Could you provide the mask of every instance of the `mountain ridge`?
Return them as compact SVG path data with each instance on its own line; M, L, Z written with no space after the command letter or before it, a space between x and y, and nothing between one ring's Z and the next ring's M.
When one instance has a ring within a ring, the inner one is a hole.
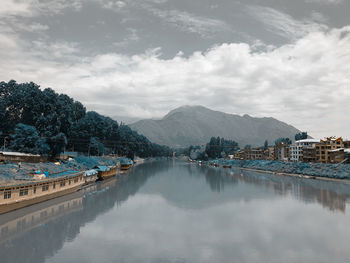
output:
M193 106L185 105L172 110L161 119L147 119L138 121L129 125L133 129L141 133L149 139L157 143L173 147L185 147L191 145L202 145L208 142L210 138L219 136L237 141L242 148L247 144L254 146L261 146L266 139L271 143L281 137L288 137L294 140L294 135L300 131L291 125L271 117L265 117L257 118L246 114L242 116L213 110L199 105Z

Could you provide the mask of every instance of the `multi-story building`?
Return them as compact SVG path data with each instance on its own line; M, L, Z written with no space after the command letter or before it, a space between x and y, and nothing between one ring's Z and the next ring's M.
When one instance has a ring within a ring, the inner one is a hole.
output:
M283 142L281 142L277 144L274 149L274 158L275 160L284 161L288 161L289 159L289 148L287 144Z
M333 137L329 137L324 140L321 140L320 143L316 144L316 151L317 161L323 163L331 163L331 157L329 153L331 151L339 149L344 148L344 145L343 140L341 137L337 138Z
M300 140L295 142L295 145L290 146L290 160L294 162L312 162L316 161L316 144L320 142L320 140L310 139L303 139L305 140Z
M350 147L350 141L349 140L345 140L343 141L344 147L345 149L349 149Z
M310 163L311 162L317 162L316 147L312 147L308 148L303 148L302 157L302 162Z
M264 150L261 148L250 148L248 147L244 149L244 159L249 160L263 160L264 158Z
M266 147L268 148L264 149L264 153L263 158L265 160L274 160L274 147Z
M345 159L345 155L344 148L338 148L340 149L329 150L328 153L329 163L339 163L344 161Z

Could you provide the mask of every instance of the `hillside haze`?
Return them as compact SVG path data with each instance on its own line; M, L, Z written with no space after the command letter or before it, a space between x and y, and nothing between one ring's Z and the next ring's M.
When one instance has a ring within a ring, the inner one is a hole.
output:
M163 145L174 147L183 147L191 145L202 145L207 143L211 137L218 136L237 141L241 148L248 144L254 146L262 146L266 138L271 145L277 139L283 137L287 137L293 140L296 133L301 132L292 126L273 118L257 118L246 115L242 116L215 111L201 106L184 106L171 111L160 120L151 120L153 119L142 120L129 125L133 129L144 135L153 142Z

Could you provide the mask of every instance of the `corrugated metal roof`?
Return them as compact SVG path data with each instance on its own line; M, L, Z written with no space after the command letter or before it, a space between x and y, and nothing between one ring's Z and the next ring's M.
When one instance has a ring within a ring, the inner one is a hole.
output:
M94 168L98 171L110 171L110 168L107 166L97 166Z

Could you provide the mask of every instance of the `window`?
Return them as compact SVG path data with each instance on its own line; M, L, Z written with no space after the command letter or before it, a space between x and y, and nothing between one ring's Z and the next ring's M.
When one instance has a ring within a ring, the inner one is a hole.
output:
M61 181L60 183L60 187L64 187L65 185L65 181Z
M54 182L53 184L53 189L57 188L56 187L56 184Z
M11 191L5 191L4 194L4 199L10 199L11 197Z
M71 180L69 180L69 186L71 184Z
M34 186L33 191L34 194L36 194L36 186Z
M48 191L49 187L48 183L47 185L43 185L42 188L43 193L44 191Z
M23 188L25 189L21 189L19 195L22 196L28 195L28 188Z
M79 179L80 178L75 178L74 181L74 183L77 183Z

